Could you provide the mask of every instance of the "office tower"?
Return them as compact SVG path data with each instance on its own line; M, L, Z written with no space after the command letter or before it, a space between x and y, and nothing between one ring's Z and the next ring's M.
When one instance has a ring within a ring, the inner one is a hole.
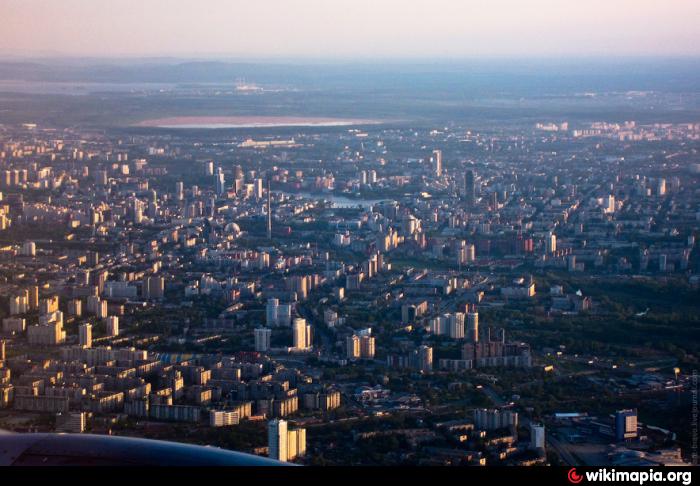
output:
M270 458L278 460L278 461L287 462L288 458L288 432L287 421L278 419L275 419L268 422L268 454Z
M431 371L433 367L433 348L425 345L422 345L417 348L417 368L421 371Z
M442 150L433 150L431 159L433 172L437 178L442 175Z
M303 350L311 348L311 343L312 339L311 334L311 326L307 324L305 319L301 318L296 318L293 322L293 347L298 350Z
M79 326L79 343L81 347L88 348L92 348L92 325L88 323Z
M115 316L108 316L106 322L107 332L108 336L114 337L119 335L119 318ZM106 300L104 303L106 304Z
M530 422L530 449L537 450L541 450L545 449L545 426L542 424L537 424Z
M615 416L615 436L617 441L623 441L629 439L633 439L637 437L637 409L625 409L623 410L616 411Z
M271 333L271 329L267 328L256 328L254 331L255 347L255 351L260 352L267 352L270 348Z
M6 358L6 344L5 340L0 340L0 361L4 361Z
M549 254L555 253L557 249L557 240L556 235L552 232L550 231L547 236L546 241L545 239L546 247L546 252Z
M477 311L467 312L467 336L469 341L475 343L479 341L479 315Z
M475 174L473 170L470 169L465 172L464 181L464 194L465 200L468 206L474 206L476 202L476 178Z

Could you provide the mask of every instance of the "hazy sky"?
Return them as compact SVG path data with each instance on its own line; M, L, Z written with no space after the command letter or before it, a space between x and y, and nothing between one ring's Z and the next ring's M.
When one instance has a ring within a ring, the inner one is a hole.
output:
M437 57L552 56L579 55L583 56L700 55L700 0L91 0L0 0L0 55L137 56L220 56L246 58L287 57L318 58Z

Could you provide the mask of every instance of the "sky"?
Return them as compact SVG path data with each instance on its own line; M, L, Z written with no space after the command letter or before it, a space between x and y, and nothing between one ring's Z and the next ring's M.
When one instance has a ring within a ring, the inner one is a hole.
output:
M325 59L531 57L571 57L700 56L700 0L0 0L0 55L21 57L40 56L101 57L226 57L244 59L277 58Z

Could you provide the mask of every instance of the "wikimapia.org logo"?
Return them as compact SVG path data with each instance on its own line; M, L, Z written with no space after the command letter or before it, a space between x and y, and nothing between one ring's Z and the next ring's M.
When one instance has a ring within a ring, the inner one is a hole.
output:
M582 475L577 472L575 468L571 468L567 474L568 481L573 484L578 484L582 482L585 476L586 482L630 482L642 485L649 481L656 482L679 482L685 486L691 484L692 480L692 471L666 471L650 469L649 471L617 471L614 469L609 470L604 468L599 469L595 471L587 471Z

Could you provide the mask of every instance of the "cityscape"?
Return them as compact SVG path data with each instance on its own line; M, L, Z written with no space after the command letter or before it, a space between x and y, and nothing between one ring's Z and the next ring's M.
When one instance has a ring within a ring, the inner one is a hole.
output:
M18 437L57 440L55 453L43 450L0 459L0 464L70 463L59 441L100 436L85 451L128 438L233 451L255 460L309 466L497 466L630 467L689 466L697 464L697 406L700 323L700 64L696 58L555 61L551 60L321 63L199 59L56 60L37 55L30 59L0 58L0 444L20 443Z

